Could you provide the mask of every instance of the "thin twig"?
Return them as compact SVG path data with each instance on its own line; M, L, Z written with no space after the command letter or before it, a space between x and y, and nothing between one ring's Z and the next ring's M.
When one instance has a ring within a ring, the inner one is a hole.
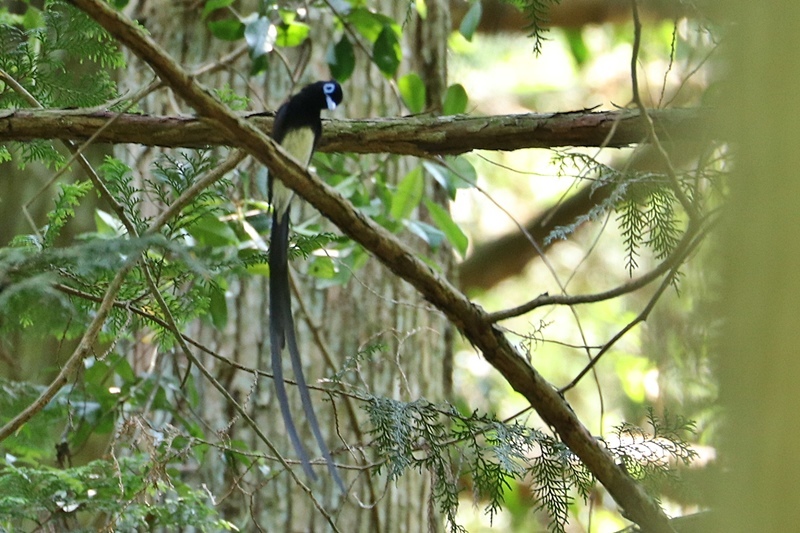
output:
M599 361L623 336L637 325L647 319L663 293L674 281L674 277L686 258L705 238L706 230L692 235L691 239L680 253L675 254L668 263L670 264L669 272L651 297L644 309L631 321L609 340L580 372L566 385L558 390L562 395L577 385L580 381Z
M681 186L677 173L668 154L661 143L659 138L655 131L654 123L642 100L639 89L638 74L638 56L641 43L642 26L638 8L638 0L631 0L634 26L634 38L631 62L632 100L639 110L641 119L646 129L649 141L655 148L666 170L666 174L669 180L671 188L692 222L699 223L701 216L696 207L686 194Z
M79 368L84 358L89 355L110 311L113 307L118 293L126 277L138 262L138 257L130 259L117 273L109 285L101 303L95 311L95 315L83 335L77 347L61 368L58 374L34 402L30 404L21 412L0 428L0 443L13 434L44 408L56 394L68 381L73 372Z
M497 322L525 314L540 307L552 305L567 305L572 306L609 300L638 290L646 286L666 272L670 270L684 257L685 249L692 241L694 234L687 232L672 254L649 272L636 279L600 293L572 295L562 294L555 295L543 294L519 306L488 314L490 321Z
M289 474L295 484L301 488L317 509L325 518L334 531L339 531L332 517L314 495L310 488L300 480L286 460L271 441L247 412L233 397L228 391L201 362L193 353L184 340L170 309L160 292L156 284L149 267L145 263L143 270L146 282L152 295L158 304L163 314L169 330L179 345L185 357L200 370L203 375L218 391L246 422L282 465Z

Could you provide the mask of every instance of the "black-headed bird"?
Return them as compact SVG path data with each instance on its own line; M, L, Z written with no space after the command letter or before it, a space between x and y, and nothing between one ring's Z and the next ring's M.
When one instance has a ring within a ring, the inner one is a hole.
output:
M288 434L308 477L315 480L316 476L312 469L308 455L298 435L290 409L283 375L282 354L287 347L307 422L318 444L332 477L344 493L345 489L320 430L303 374L300 356L295 336L295 329L292 313L288 269L289 220L290 208L293 192L270 174L269 181L269 198L273 209L271 236L268 259L270 271L270 287L269 318L272 367L277 398ZM306 86L293 96L278 109L273 126L272 136L302 167L307 167L318 143L322 130L320 114L323 109L333 110L343 99L342 87L336 81L320 81Z

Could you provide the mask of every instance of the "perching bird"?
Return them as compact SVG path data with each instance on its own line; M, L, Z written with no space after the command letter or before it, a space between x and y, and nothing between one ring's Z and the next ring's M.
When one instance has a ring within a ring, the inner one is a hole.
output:
M268 259L270 270L270 338L272 367L277 398L289 437L301 461L304 470L311 479L316 479L306 451L298 435L289 407L282 366L282 353L287 344L293 370L300 394L306 419L318 444L332 477L344 493L345 489L320 430L302 370L302 365L295 336L295 330L291 308L291 300L288 271L288 248L290 203L294 193L271 175L269 179L269 198L273 210L271 236ZM321 81L306 86L279 108L274 122L272 136L300 164L307 167L320 138L322 128L320 113L323 109L333 110L343 99L342 87L335 81Z

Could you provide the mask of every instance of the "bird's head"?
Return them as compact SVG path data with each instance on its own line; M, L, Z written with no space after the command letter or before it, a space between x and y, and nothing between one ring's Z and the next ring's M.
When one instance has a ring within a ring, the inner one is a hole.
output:
M341 85L332 79L331 81L319 81L306 86L300 91L299 95L305 100L313 102L321 110L333 110L343 101L343 93Z

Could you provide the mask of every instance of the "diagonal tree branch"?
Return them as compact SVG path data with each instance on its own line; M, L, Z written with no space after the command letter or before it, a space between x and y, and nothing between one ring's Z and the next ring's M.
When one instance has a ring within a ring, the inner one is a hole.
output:
M235 116L204 87L200 85L157 44L141 30L106 3L96 0L69 0L76 6L89 14L117 39L152 67L157 75L200 114L223 130L231 141L235 140L287 185L307 201L348 235L367 249L394 273L410 283L427 299L444 313L471 343L481 350L485 357L518 392L522 394L607 489L629 518L646 530L660 533L672 531L667 518L660 508L614 459L607 449L591 435L565 400L516 350L505 336L488 320L485 312L467 298L388 231L358 211L337 192L291 160L274 141L241 117Z
M592 111L582 110L564 113L503 115L486 117L462 115L438 117L426 116L325 121L319 150L326 152L372 153L389 153L424 157L433 155L458 154L480 149L507 151L528 148L550 148L562 146L596 146L623 147L642 142L649 134L649 130L641 120L639 110ZM96 139L102 143L131 143L153 146L197 148L216 145L243 146L203 117L145 115L91 110L37 109L0 110L0 141L25 141L36 139L86 140L104 127ZM666 138L692 139L705 134L709 111L699 108L647 111L656 132ZM273 117L266 113L240 115L262 131L271 131Z

